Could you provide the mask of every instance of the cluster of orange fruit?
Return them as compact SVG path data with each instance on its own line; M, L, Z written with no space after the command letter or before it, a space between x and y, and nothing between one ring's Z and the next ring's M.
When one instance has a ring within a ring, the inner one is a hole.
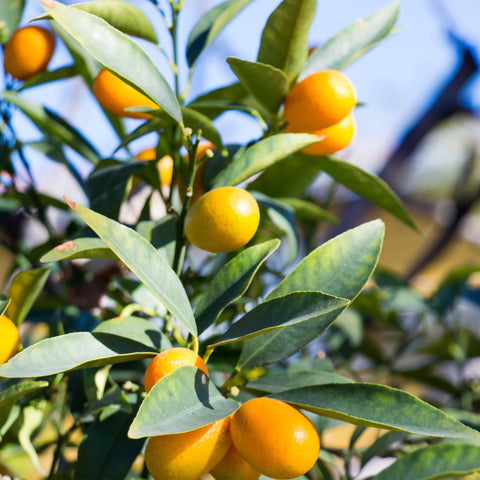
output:
M356 104L356 93L353 85L346 75L336 70L328 69L315 73L296 83L286 97L284 104L284 119L287 124L286 131L294 133L308 133L317 135L322 137L319 141L305 148L303 152L315 155L329 155L347 147L354 138L356 126L352 111Z
M262 397L251 399L242 404L232 415L200 428L188 432L150 437L145 450L145 461L150 474L157 480L197 480L209 472L218 480L257 480L262 474L277 479L292 479L304 474L310 470L317 460L320 449L320 441L316 429L307 417L290 405L275 399ZM161 352L151 361L146 370L144 383L146 391L150 391L157 381L182 366L188 365L197 367L208 376L208 369L201 357L191 350L181 347L176 347Z

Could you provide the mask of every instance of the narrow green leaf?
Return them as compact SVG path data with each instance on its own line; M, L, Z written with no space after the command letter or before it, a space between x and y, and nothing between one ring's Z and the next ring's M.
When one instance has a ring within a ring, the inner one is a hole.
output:
M78 74L77 70L74 65L68 65L70 66L63 67L53 70L48 70L35 75L29 79L24 82L19 91L21 91L41 85L53 82L59 80L67 79L75 76Z
M341 70L361 55L373 47L380 41L391 33L398 16L400 5L397 1L380 10L368 17L358 20L353 24L343 30L333 37L320 47L316 49L312 52L299 76L298 80L300 81L310 75L324 69L332 69Z
M405 224L418 231L417 227L409 212L398 197L384 181L377 176L347 162L331 157L317 157L317 160L320 165L322 170L338 182L342 184L354 192L370 201L389 212L405 223Z
M33 443L33 434L38 431L44 420L45 416L46 399L37 403L33 403L26 406L22 409L22 421L21 426L18 432L18 441L24 452L26 452L36 470L44 475L48 474L41 467L37 451Z
M370 480L403 480L406 478L413 480L433 480L443 478L459 477L480 472L480 446L471 444L453 443L442 443L435 445L426 447L415 451L404 456L385 469L375 476L370 478Z
M172 266L175 252L176 234L176 218L172 215L167 215L156 221L144 221L137 224L137 232L145 238L168 260L170 265Z
M256 62L251 62L232 57L228 57L227 61L230 67L247 91L255 97L269 112L276 113L289 90L288 78L285 73L281 70L268 64Z
M99 238L83 237L68 241L54 248L41 257L40 262L45 263L76 259L116 259L118 258L106 244Z
M282 160L292 154L319 140L316 136L307 134L298 134L289 133L285 134L278 134L261 140L250 147L224 170L219 174L214 183L215 188L230 185L235 185L249 178L255 174Z
M235 401L225 399L212 382L202 371L194 367L186 366L178 369L158 381L151 390L139 409L137 415L132 424L129 431L129 437L134 438L177 433L181 433L193 430L231 415L239 406Z
M0 409L6 408L17 402L17 400L24 396L46 387L48 386L48 382L44 381L22 381L8 387L0 393Z
M13 33L18 27L22 16L25 4L25 0L10 0L6 1L0 2L0 43L5 44Z
M135 171L142 167L142 163L136 162L117 161L108 159L101 162L89 175L87 182L90 204L91 208L97 212L114 219L118 219L122 203L125 200L127 187L131 176Z
M223 144L220 134L211 121L208 117L201 113L191 108L182 107L181 111L184 119L184 123L186 127L190 127L195 134L197 130L202 130L202 137L210 141L215 145L221 147Z
M7 295L11 300L6 312L6 315L18 326L28 314L41 292L50 273L50 267L43 267L41 268L19 272L13 279L8 290Z
M350 384L328 384L302 387L278 393L272 397L321 415L359 425L413 433L423 435L441 437L468 438L480 438L480 433L451 418L441 411L410 394L403 391L382 385L365 383L352 383Z
M8 307L10 300L9 298L2 294L0 294L0 315L3 315Z
M269 64L285 72L290 82L296 78L306 62L308 54L308 35L315 12L316 0L283 0L273 13L269 17L262 34L260 47L257 58L258 62Z
M348 231L323 244L303 259L295 268L267 297L268 300L294 291L313 290L320 291L352 301L360 292L372 274L379 258L384 232L383 221L375 220ZM312 321L270 332L245 341L238 365L244 368L273 363L287 358L319 336L336 318L341 310L320 319L319 322Z
M231 326L228 331L207 348L214 348L218 346L242 340L279 328L307 322L313 319L317 321L324 316L332 312L345 308L349 301L345 299L336 297L316 291L296 291L283 296L264 301L248 312Z
M298 198L278 198L279 201L288 205L294 209L296 217L300 219L313 222L326 221L334 224L338 223L337 217L328 211L322 208L315 203L314 202Z
M88 427L78 449L78 458L75 471L75 480L89 480L93 478L97 480L126 479L128 473L134 461L139 454L144 444L143 440L134 440L127 437L128 428L132 420L132 414L124 411L117 411L104 419L100 417L96 419L94 423Z
M111 25L124 33L141 38L154 43L158 43L158 38L152 25L146 16L139 8L128 2L120 0L102 0L101 2L97 1L92 1L84 3L75 4L74 7L95 15L104 19Z
M221 268L210 283L208 288L201 298L195 313L197 320L198 329L200 333L214 323L226 307L240 298L245 293L252 281L255 275L261 266L272 253L279 247L280 243L279 239L273 239L261 244L249 247L239 253L231 260L225 264Z
M147 241L143 237L133 230L74 202L68 201L71 207L99 236L138 278L143 282L177 320L181 324L193 335L197 334L195 319L187 295L181 282L164 257Z
M99 17L73 7L65 6L58 2L54 2L54 7L44 7L50 15L91 55L101 64L155 102L167 112L172 118L181 124L182 118L180 108L175 95L163 76L149 57L134 41Z
M353 383L350 379L330 372L314 371L304 371L296 372L291 372L276 374L268 374L256 380L249 382L242 386L242 389L252 390L256 392L267 393L276 393L300 387L336 383Z
M6 101L15 105L34 122L37 127L46 134L52 135L60 141L73 149L94 164L98 163L100 159L99 155L91 144L75 129L64 120L52 111L42 106L23 97L17 93L12 91L4 91L2 93Z
M250 0L228 0L216 6L202 16L195 25L192 30L187 41L186 54L188 64L191 68L202 52L207 48L226 25L244 8L252 1Z
M80 368L97 367L155 356L158 350L135 340L108 333L75 332L43 340L32 345L17 354L6 363L0 366L0 377L15 378L26 378L47 376Z

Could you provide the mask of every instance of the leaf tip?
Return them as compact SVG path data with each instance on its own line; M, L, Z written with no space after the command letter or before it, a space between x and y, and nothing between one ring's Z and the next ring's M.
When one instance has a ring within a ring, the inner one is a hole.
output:
M64 195L63 197L68 206L74 211L76 211L76 203L74 202Z
M46 8L55 8L55 4L54 0L40 0L40 3Z

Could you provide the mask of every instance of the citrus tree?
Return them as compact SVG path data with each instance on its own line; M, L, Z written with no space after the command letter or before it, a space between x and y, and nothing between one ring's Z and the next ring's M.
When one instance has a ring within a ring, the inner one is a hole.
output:
M13 234L2 241L15 255L10 286L0 298L0 469L33 479L14 461L22 451L43 478L194 480L212 474L216 480L269 478L352 479L372 457L400 457L373 478L428 479L468 475L480 469L479 420L447 413L401 389L356 378L353 367L336 371L323 352L326 347L336 356L334 325L344 325L342 344L348 343L348 317L354 312L364 314L384 308L377 296L362 291L375 272L385 230L381 220L369 221L319 244L318 226L338 222L328 202L320 207L309 195L309 187L320 171L415 229L415 223L396 194L377 176L332 155L348 146L354 137L357 91L342 69L394 32L399 6L396 2L346 28L320 46L309 52L309 31L315 12L316 0L283 0L271 13L263 29L256 62L232 57L226 59L238 81L191 99L187 94L203 52L250 1L227 0L202 15L188 35L185 52L180 52L179 18L190 3L153 1L158 15L150 20L135 6L123 0L100 0L68 6L53 0L42 0L45 12L37 21L49 21L51 30L36 26L19 27L24 1L4 2L0 8L6 86L1 95L1 166L5 177L1 205L3 217L10 219L21 206L43 226L47 240L33 248ZM103 159L93 144L101 139L88 139L62 115L24 97L29 88L81 75L119 137L114 155ZM66 197L64 202L37 190L33 177L25 190L18 185L16 162L18 158L29 173L28 151L32 148L65 165L89 201L89 208ZM232 110L255 118L263 135L245 145L224 144L215 119ZM154 25L169 30L172 45L160 45L173 70L163 73L132 37L159 45ZM322 446L321 434L336 420L357 426L343 451ZM25 142L11 119L19 113L29 118L44 135L38 142ZM55 70L46 70L55 42L64 42L73 62ZM147 192L133 222L122 219L122 206L132 202L139 189ZM356 450L356 442L368 426L384 432L365 450ZM52 207L69 213L66 228L54 228L47 214ZM91 164L91 174L84 180L71 158L72 150ZM135 140L154 132L157 144L135 155ZM48 329L24 331L22 348L17 326L47 324ZM139 119L136 128L128 130L123 117ZM342 356L347 366L355 354L343 347Z

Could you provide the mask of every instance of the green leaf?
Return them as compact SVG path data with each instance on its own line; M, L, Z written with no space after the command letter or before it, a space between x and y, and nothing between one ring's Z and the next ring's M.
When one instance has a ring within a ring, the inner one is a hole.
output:
M312 201L296 198L278 198L279 201L288 205L294 209L296 218L312 222L326 221L334 224L338 223L337 217L328 211L322 208Z
M17 354L6 363L0 366L0 377L15 378L23 378L47 376L80 368L96 367L151 357L158 353L157 349L128 338L101 332L76 332L42 340L32 345Z
M76 259L116 259L118 258L106 244L100 238L83 237L71 240L59 245L48 252L40 258L40 262L45 263Z
M155 102L167 112L172 118L181 124L182 118L180 108L175 95L163 76L149 57L134 41L99 17L72 7L65 6L58 2L54 2L54 7L44 7L50 15L91 55L102 65Z
M100 416L87 429L78 450L78 459L75 471L75 480L89 480L93 478L97 480L126 479L133 462L140 452L144 444L144 440L135 440L128 438L127 434L132 418L130 412L118 411L104 419Z
M142 163L138 162L133 162L117 161L108 159L101 162L90 174L88 178L87 183L89 194L90 205L93 210L110 218L118 219L122 203L125 200L127 187L132 173L142 167Z
M17 93L12 91L3 91L3 95L6 101L15 105L26 115L30 118L41 131L48 135L51 135L77 152L82 155L93 164L98 163L100 159L99 155L91 144L75 129L59 116L50 110L42 106L23 97Z
M46 399L37 403L28 405L22 409L22 423L18 433L18 441L24 452L26 452L36 470L46 476L46 472L41 467L37 451L33 444L33 434L38 431L44 420L45 416Z
M417 227L409 212L398 197L384 181L377 176L347 162L331 157L315 157L312 161L318 161L321 169L335 180L359 195L363 197L389 212L405 223L405 224L418 231Z
M348 231L323 244L303 259L295 268L266 298L270 299L285 295L293 291L312 290L320 291L352 301L360 292L374 271L380 254L384 233L384 223L380 220L375 220ZM287 358L319 336L336 318L341 310L320 319L319 322L312 321L267 333L248 340L244 344L238 364L241 369L276 362Z
M30 88L49 83L59 80L66 79L73 77L79 74L74 64L69 66L63 67L53 70L47 70L35 75L29 79L24 82L19 91L22 91Z
M11 300L6 312L6 315L18 326L28 314L41 292L50 273L50 267L45 267L19 272L13 279L8 290L7 295Z
M301 371L299 372L291 372L276 374L268 374L254 381L249 382L241 387L248 390L263 393L276 393L304 386L328 384L333 383L353 383L350 379L330 372L316 371Z
M259 334L284 327L294 325L313 320L318 321L329 313L345 308L349 301L345 299L336 297L316 291L297 291L262 302L230 326L228 331L206 348L214 348L218 346L246 339Z
M232 57L228 57L227 61L230 67L247 91L255 97L269 112L276 113L289 90L288 79L285 73L281 70L265 63L251 62Z
M404 456L382 471L378 474L370 478L370 480L403 480L407 478L410 480L431 480L443 478L459 477L480 472L480 446L471 444L453 443L441 443L436 445L426 447L415 451Z
M4 295L2 294L0 294L0 315L3 315L5 312L10 302L10 299Z
M215 145L222 146L223 144L220 134L214 126L209 118L203 114L193 109L185 107L182 107L181 111L184 119L184 123L186 127L190 127L195 134L198 130L202 130L202 137L210 141Z
M209 284L208 288L201 298L195 313L197 320L198 329L200 333L216 321L225 308L229 305L242 297L250 285L255 275L261 266L272 253L279 247L280 243L279 239L273 239L258 245L254 245L247 248L239 253L232 259L228 262L224 264Z
M8 407L15 403L22 397L43 388L45 388L48 386L48 382L44 381L22 381L8 387L0 393L0 410Z
M224 418L232 414L239 406L235 401L225 399L205 373L195 367L185 366L178 369L158 381L151 390L139 409L137 415L130 428L128 435L132 438L187 432Z
M305 64L308 54L308 34L315 12L316 0L283 0L273 13L269 17L262 34L260 48L258 54L257 61L271 65L285 72L290 82L294 80Z
M147 241L143 237L133 230L74 202L68 201L71 207L99 236L152 293L156 296L165 307L192 335L196 335L197 331L194 316L187 295L181 282L164 257Z
M214 183L214 188L230 185L235 185L246 180L255 174L269 167L318 140L317 136L306 134L298 134L288 133L286 134L278 134L261 140L250 147L224 170L219 174Z
M207 48L226 25L244 8L252 1L250 0L228 0L216 6L202 16L195 25L192 30L187 41L186 54L188 64L191 68L202 52Z
M320 47L316 49L312 52L299 76L298 82L310 75L324 69L332 69L341 70L390 34L398 16L400 5L397 1L390 5L380 10L368 17L358 20L353 24L343 30L333 37Z
M10 0L6 1L0 2L0 43L5 44L13 33L18 27L21 19L25 4L25 0Z
M357 425L407 432L423 435L441 437L468 438L480 438L480 433L451 418L441 411L414 396L403 391L382 385L365 383L351 383L347 384L328 384L302 387L278 393L271 397L286 402L315 413Z
M137 232L146 239L168 260L170 265L172 266L175 252L176 236L176 218L172 215L167 215L156 221L144 221L137 224Z
M157 44L158 39L152 24L141 10L132 4L128 2L120 0L102 0L101 2L97 1L92 1L84 3L75 4L74 7L102 18L115 28L127 34L144 39Z

